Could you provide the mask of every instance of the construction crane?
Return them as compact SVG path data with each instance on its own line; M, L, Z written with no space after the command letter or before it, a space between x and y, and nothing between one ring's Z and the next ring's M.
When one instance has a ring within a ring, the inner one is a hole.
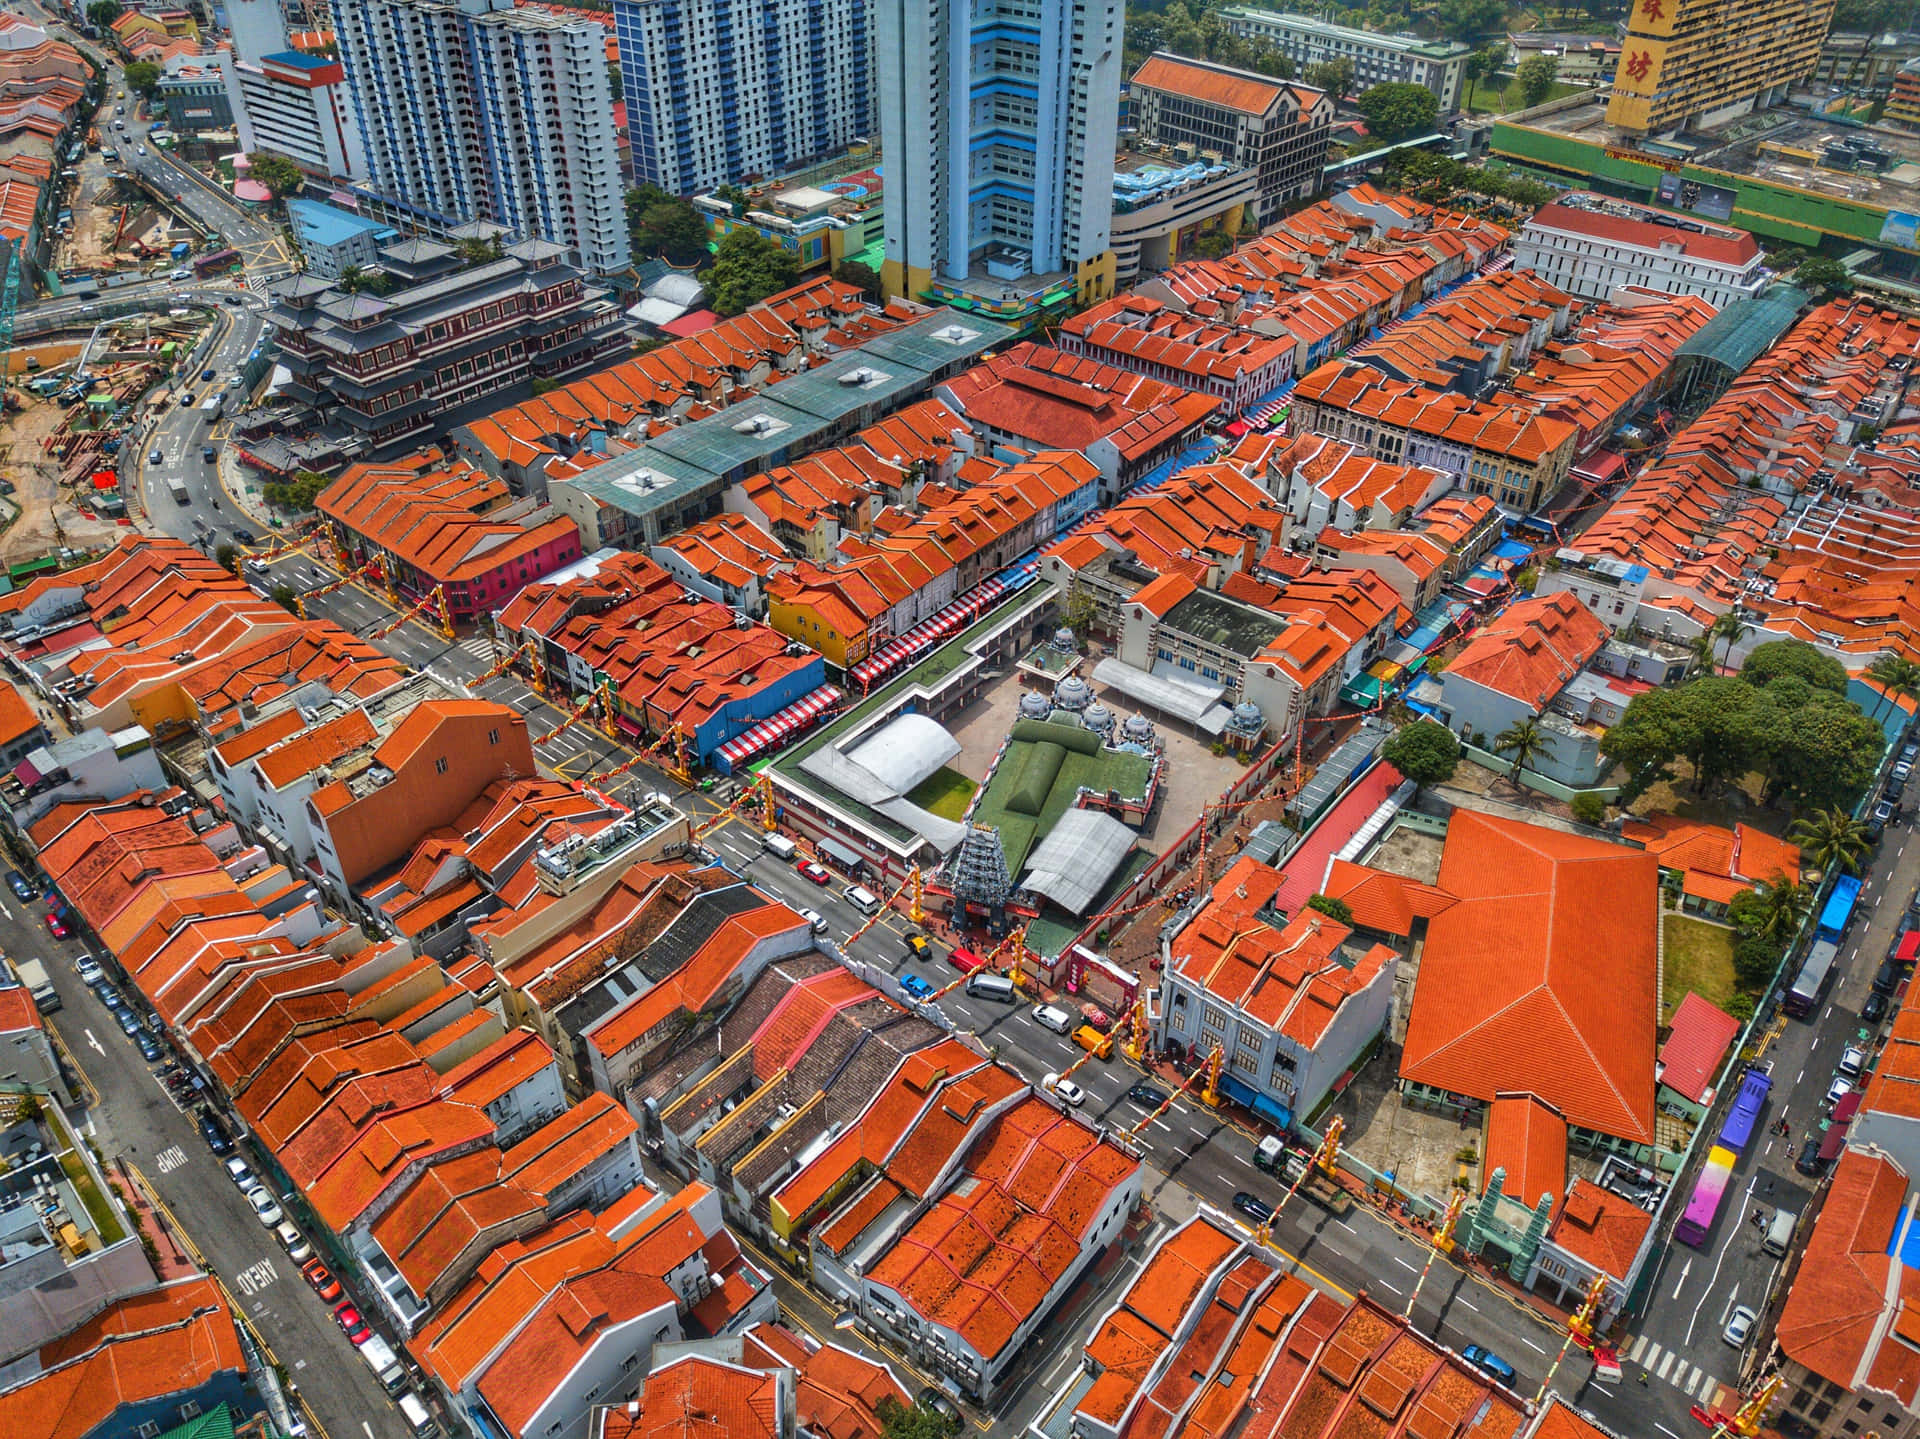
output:
M301 618L309 618L308 608L309 602L336 591L358 580L376 578L377 561L370 561L357 569L342 573L338 578L296 597L296 609Z

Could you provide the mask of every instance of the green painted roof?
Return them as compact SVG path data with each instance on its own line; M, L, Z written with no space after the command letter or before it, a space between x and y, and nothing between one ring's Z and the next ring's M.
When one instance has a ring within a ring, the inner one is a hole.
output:
M1675 361L1688 358L1716 362L1737 375L1761 355L1788 329L1808 300L1807 294L1794 286L1776 283L1757 298L1739 300L1723 309L1680 346Z
M235 1423L231 1409L226 1403L221 1404L161 1434L157 1439L233 1439Z
M1102 792L1116 791L1125 798L1137 801L1145 796L1151 775L1151 761L1144 755L1106 749L1098 736L1077 726L1023 718L1015 723L1009 740L974 811L973 824L997 827L1010 874L1018 875L1030 850L1076 802L1081 788Z

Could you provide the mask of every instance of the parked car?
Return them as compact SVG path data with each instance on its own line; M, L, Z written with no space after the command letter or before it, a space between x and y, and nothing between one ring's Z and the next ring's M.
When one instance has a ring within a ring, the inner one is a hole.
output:
M14 894L23 901L28 901L37 897L37 891L30 881L16 871L8 872L7 882Z
M1885 794L1887 799L1897 802L1903 798L1906 779L1899 777L1891 777L1886 787Z
M144 1028L140 1028L133 1037L143 1059L149 1063L159 1062L164 1056L164 1051L153 1034Z
M63 940L71 937L73 932L61 915L56 912L49 912L46 916L46 923L49 931L54 938Z
M276 1236L286 1250L290 1259L297 1264L302 1264L313 1257L312 1247L298 1228L290 1222L282 1222L275 1229Z
M1743 1347L1749 1336L1757 1316L1754 1310L1744 1305L1736 1305L1731 1314L1723 1330L1723 1338L1726 1343L1736 1348Z
M357 1347L363 1344L371 1337L372 1331L356 1307L349 1301L339 1304L334 1311L335 1320L352 1345Z
M1885 1017L1888 1009L1887 997L1879 993L1870 993L1862 1007L1861 1019L1868 1024L1877 1023Z
M1853 1090L1853 1082L1843 1075L1837 1075L1829 1085L1824 1098L1825 1105L1830 1110L1835 1106Z
M1870 837L1877 839L1884 833L1885 827L1893 822L1898 812L1898 805L1890 798L1882 798L1874 806L1869 816L1868 827Z
M233 1143L221 1122L210 1113L202 1109L198 1116L197 1127L203 1139L216 1157L230 1155L233 1150Z
M813 933L818 934L825 934L828 928L826 920L819 912L811 909L801 909L799 912L801 917L807 921Z
M83 953L75 959L75 971L85 984L91 985L97 980L103 978L103 970L91 954Z
M925 1001L931 999L936 992L935 987L921 976L909 972L900 976L900 983L903 990L916 1000Z
M1900 762L1910 764L1920 759L1920 742L1910 742L1903 745L1898 757Z
M1897 990L1902 978L1902 967L1893 961L1885 961L1879 967L1871 983L1872 989L1880 994L1890 996Z
M301 1274L324 1302L332 1302L340 1297L342 1291L340 1285L322 1261L314 1259L301 1266Z
M1256 1223L1268 1221L1274 1214L1274 1208L1262 1199L1250 1193L1242 1191L1235 1194L1232 1201L1233 1207L1254 1220Z
M1042 1087L1058 1097L1071 1107L1080 1107L1087 1098L1085 1090L1071 1080L1049 1072L1043 1079Z
M1461 1352L1463 1359L1509 1388L1517 1378L1515 1368L1502 1357L1480 1345L1467 1345Z
M1867 1061L1867 1054L1860 1046L1850 1045L1845 1047L1837 1065L1838 1073L1850 1079L1858 1078Z
M240 1190L245 1191L257 1185L258 1181L245 1160L236 1155L225 1160L224 1167L230 1178Z
M113 1012L113 1017L125 1035L130 1038L140 1031L141 1027L138 1017L132 1010L123 1006Z
M936 1413L945 1421L950 1429L958 1429L965 1423L958 1407L945 1392L932 1385L922 1387L915 1399L919 1407Z
M832 874L822 865L812 860L798 866L798 872L811 883L821 887L828 887L832 882Z
M245 1197L263 1226L270 1229L277 1227L285 1218L283 1211L271 1191L262 1185L247 1191Z
M1824 1138L1818 1134L1812 1134L1806 1139L1794 1163L1795 1169L1804 1175L1817 1176L1823 1172L1827 1165L1819 1158Z
M1149 1109L1156 1109L1165 1104L1169 1096L1165 1091L1152 1084L1142 1081L1134 1084L1127 1092L1126 1097L1133 1102Z

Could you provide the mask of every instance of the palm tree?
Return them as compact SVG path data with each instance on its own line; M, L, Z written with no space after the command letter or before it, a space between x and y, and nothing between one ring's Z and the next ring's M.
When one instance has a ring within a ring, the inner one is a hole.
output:
M1858 873L1860 864L1871 843L1866 825L1842 809L1835 807L1814 813L1795 822L1789 832L1789 838L1798 845L1804 863L1824 873L1832 872L1836 867L1849 873Z
M1723 665L1729 660L1732 646L1748 633L1750 628L1743 619L1737 609L1730 609L1715 619L1709 632L1716 639L1725 639L1727 643L1722 661Z
M1813 891L1807 886L1778 876L1761 887L1756 893L1752 922L1757 934L1782 948L1793 939L1813 902Z
M1867 675L1881 687L1882 699L1875 707L1874 718L1878 719L1886 703L1901 697L1911 698L1920 693L1920 665L1894 653L1886 653L1877 657L1867 670Z
M1552 737L1543 730L1535 718L1523 718L1515 722L1495 737L1494 748L1497 753L1512 756L1511 774L1516 774L1542 757L1552 752Z
M357 293L367 284L367 272L361 265L353 264L343 268L338 281L338 288L348 294Z
M1715 639L1711 631L1703 631L1686 643L1692 657L1692 669L1696 672L1711 670L1713 666Z

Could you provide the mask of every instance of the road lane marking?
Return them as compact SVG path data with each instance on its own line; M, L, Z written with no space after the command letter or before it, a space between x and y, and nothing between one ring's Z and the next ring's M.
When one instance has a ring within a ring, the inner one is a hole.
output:
M187 1156L180 1146L174 1145L156 1154L154 1162L156 1171L162 1175L167 1175L187 1163Z
M1544 1355L1547 1351L1530 1339L1522 1335L1520 1341L1537 1352Z
M1396 1254L1392 1256L1395 1261L1411 1271L1416 1273L1420 1272L1419 1267L1412 1264L1400 1256Z
M1657 1378L1665 1381L1678 1356L1675 1352L1669 1351L1663 1357L1655 1372Z
M104 1057L104 1049L90 1028L84 1028L83 1032L88 1043L96 1052Z
M262 1260L237 1272L234 1279L235 1286L249 1299L277 1281L278 1274L271 1260Z

